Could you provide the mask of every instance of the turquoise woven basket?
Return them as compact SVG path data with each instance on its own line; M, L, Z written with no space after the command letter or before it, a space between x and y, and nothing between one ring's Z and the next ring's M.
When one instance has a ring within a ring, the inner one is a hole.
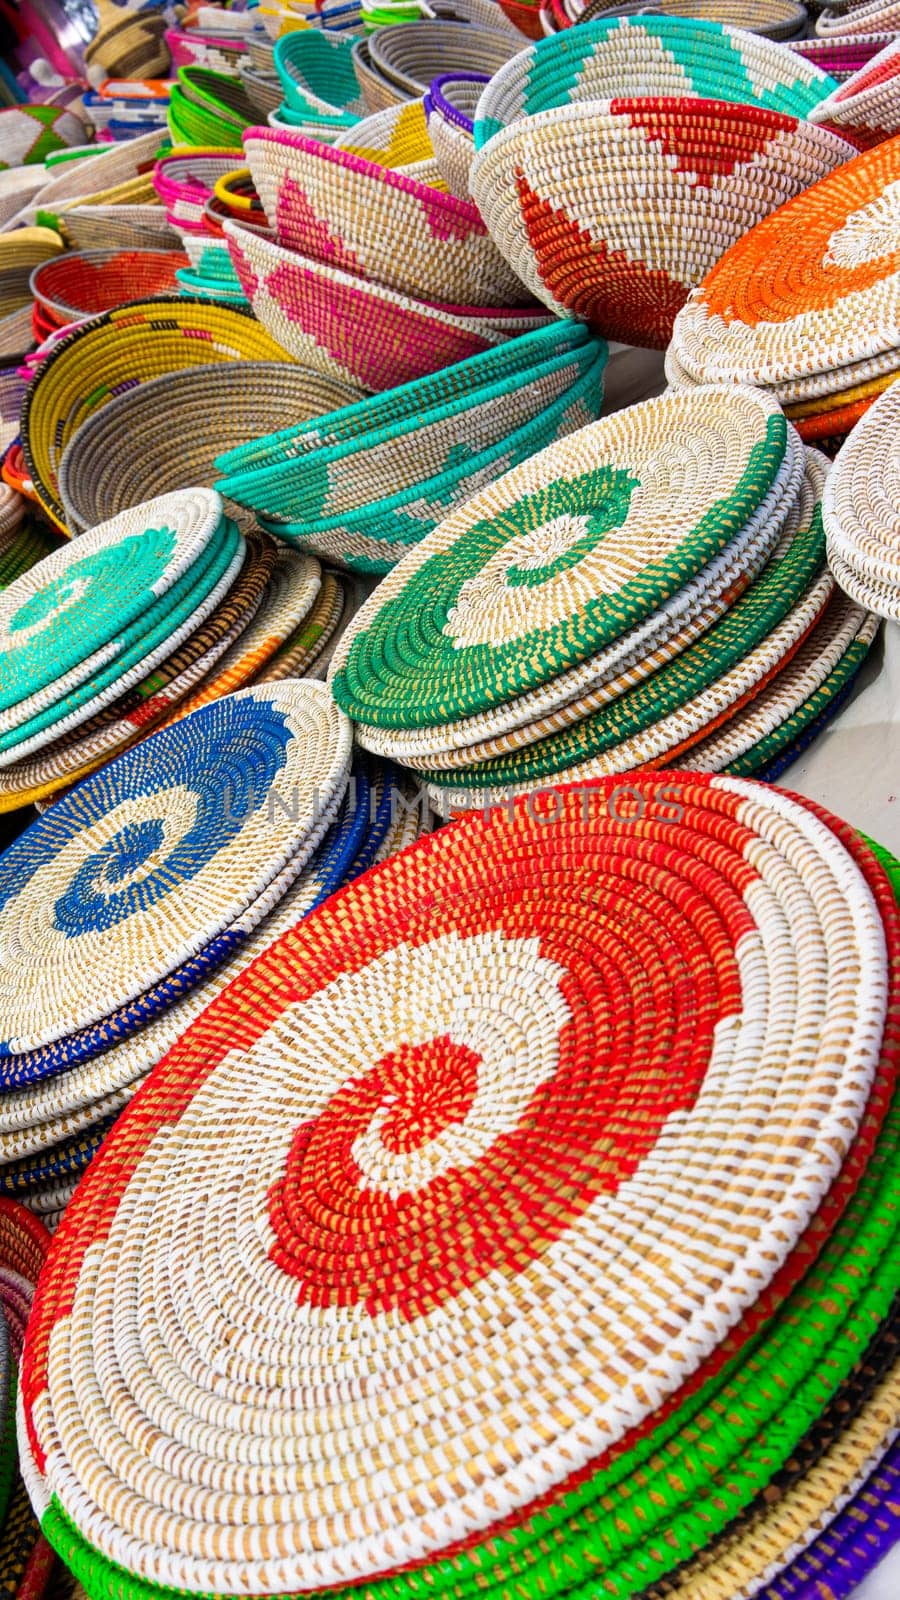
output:
M288 33L277 40L274 50L274 64L283 88L285 109L309 120L338 119L343 126L352 126L366 111L352 64L353 39L329 35L314 29L305 29Z
M576 102L635 97L699 97L745 104L802 117L838 86L832 78L776 42L713 22L684 18L645 16L607 18L553 35L523 50L495 74L478 103L474 126L475 147L480 149L495 132L519 119Z
M243 491L259 522L276 536L352 570L378 574L388 571L408 549L427 535L448 513L480 489L549 444L596 419L602 404L606 345L600 340L588 340L575 350L502 382L476 390L462 413L458 404L450 400L414 418L302 455L288 468L272 466L254 474L252 499ZM480 450L452 436L466 433L480 441Z

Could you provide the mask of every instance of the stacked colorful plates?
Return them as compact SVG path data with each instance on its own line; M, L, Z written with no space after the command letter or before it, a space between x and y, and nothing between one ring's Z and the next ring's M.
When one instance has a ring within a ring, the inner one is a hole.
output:
M37 1280L50 1243L50 1234L40 1220L16 1201L0 1197L0 1305L8 1336L14 1389ZM0 1577L5 1593L20 1600L40 1600L56 1575L57 1559L42 1534L16 1463L0 1528ZM7 1434L13 1433L12 1417L7 1418Z
M751 389L706 389L647 401L581 430L508 473L445 519L380 585L343 638L332 661L332 686L364 746L410 766L432 784L431 797L442 811L491 795L671 761L732 716L786 665L823 613L834 586L825 568L819 503L827 462L805 452L775 403Z
M27 391L21 419L23 451L36 494L45 510L65 529L65 510L59 497L58 472L66 445L82 423L119 393L170 372L177 372L192 366L247 360L284 361L285 352L256 321L239 309L185 298L136 302L97 317L69 332L40 363Z
M864 153L765 220L732 247L707 276L677 318L666 366L670 383L747 382L762 386L781 401L805 440L840 440L900 371L900 234L897 223L900 191L900 138Z
M406 386L241 446L220 458L220 492L248 508L270 532L339 565L367 573L385 573L469 495L550 442L597 418L602 402L606 347L577 323L551 325Z
M187 260L174 251L147 252L125 251L67 252L34 269L30 281L31 294L52 326L61 327L84 320L137 299L158 299L178 294L176 271Z
M27 1481L46 1535L92 1595L233 1594L448 1595L634 1596L670 1574L746 1511L768 1514L784 1475L809 1474L836 1429L851 1480L880 1443L856 1429L878 1393L883 1450L894 1423L876 1377L859 1383L857 1363L897 1373L889 1318L900 1283L897 1073L900 924L888 877L850 828L775 790L741 780L666 773L563 790L551 816L523 802L420 839L283 934L182 1033L90 1167L51 1250L24 1359L19 1440Z
M267 897L268 909L253 933L248 925L223 962L188 991L174 994L167 1008L96 1055L0 1096L0 1162L8 1165L35 1159L62 1140L83 1136L85 1130L115 1116L130 1101L150 1071L190 1023L274 940L331 892L428 829L432 819L419 791L379 762L355 762L349 781L340 783L344 793L334 821L300 873L289 882L277 877ZM298 688L308 695L322 691L318 685L290 685L295 700ZM279 704L277 688L268 691L275 705Z
M900 132L900 41L894 41L849 78L811 112L811 120L826 123L842 131L862 146L872 146Z
M3 662L0 693L0 807L13 809L31 789L52 792L74 776L84 745L95 756L92 765L137 735L191 689L232 640L252 619L272 570L275 553L258 537L250 547L223 513L221 498L212 490L193 489L159 497L87 532L78 542L63 545L9 585L0 596ZM312 584L318 564L306 557Z
M381 391L417 379L542 325L550 319L544 308L436 304L413 298L334 265L327 240L323 239L321 259L308 258L282 245L267 231L231 220L223 225L237 275L256 316L280 347L300 363L368 391Z
M898 451L898 422L900 418L900 384L894 383L874 404L839 451L828 483L823 508L829 565L840 586L855 602L884 617L900 622L900 455Z
M576 314L608 337L644 347L666 348L678 308L726 249L769 212L847 160L855 148L838 134L807 122L807 111L836 85L773 42L708 23L662 18L621 18L596 22L529 47L495 75L478 104L474 128L476 153L470 174L471 192L501 253L533 293L559 314Z
M217 701L127 752L64 797L0 855L0 922L17 931L0 966L5 1036L0 1042L0 1105L17 1093L4 1121L22 1112L22 1092L46 1125L59 1094L71 1089L59 1076L132 1034L194 988L239 949L305 867L336 817L349 777L351 730L322 684L297 681L242 691ZM16 1155L9 1135L5 1136L0 1190L23 1195L78 1176L106 1129L111 1110L94 1108L89 1127L64 1128L54 1108L54 1137L25 1135L29 1153ZM35 926L29 907L52 906L52 919Z
M74 534L159 493L195 485L211 485L216 477L215 458L223 448L236 448L289 422L297 425L359 400L359 391L289 362L242 361L195 367L166 374L116 395L101 409L91 414L69 441L59 467L59 492L69 530ZM251 527L255 521L233 502L226 508Z

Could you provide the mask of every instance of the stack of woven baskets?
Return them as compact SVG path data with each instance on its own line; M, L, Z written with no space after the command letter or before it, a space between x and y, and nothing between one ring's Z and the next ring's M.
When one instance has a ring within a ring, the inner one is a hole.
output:
M243 161L243 151L239 146L232 150L205 148L163 156L157 163L153 175L154 187L165 207L168 221L181 235L182 244L189 261L188 269L182 268L179 280L184 293L227 303L247 304L232 265L222 231L222 218L214 215L211 208L219 181L233 175Z
M865 153L787 204L741 239L716 264L676 319L666 369L671 384L749 382L765 389L782 404L803 438L833 450L900 370L900 139L894 138Z
M64 452L80 426L121 393L170 373L201 366L248 360L284 362L285 352L248 313L238 309L187 298L139 301L95 317L65 333L39 363L26 392L21 419L22 450L35 498L55 524L66 531L66 511L59 494L59 473ZM185 443L174 426L170 430L170 447ZM151 475L158 464L146 457L143 466ZM90 463L101 474L103 460Z
M227 221L223 224L237 274L256 315L282 347L305 364L373 392L421 377L548 321L546 312L529 302L527 291L496 249L474 204L334 147L272 128L253 128L243 141L252 179L273 233L248 222Z
M152 175L160 144L160 135L154 131L105 148L85 159L69 164L35 196L31 206L49 218L69 245L77 249L110 248L178 248L178 237L169 226L152 184Z
M82 252L68 251L35 268L30 277L30 290L33 298L32 322L35 339L40 342L58 330L86 320L134 300L162 298L179 294L178 268L187 264L187 258L174 251L95 250Z
M219 458L221 492L248 509L271 533L342 567L368 574L386 573L448 513L481 487L547 444L594 420L601 410L606 346L580 325L571 322L541 329L402 387L241 445Z
M178 1039L101 1149L74 1198L44 1275L23 1365L20 1451L44 1533L92 1595L223 1594L467 1595L736 1597L793 1593L804 1564L821 1565L823 1529L843 1538L839 1512L881 1464L895 1432L900 1386L897 1333L900 1104L897 1098L900 917L879 859L845 824L774 790L741 780L666 773L567 789L546 812L522 802L423 838L285 932ZM96 823L91 793L82 804L81 838L48 869L65 916L86 857L118 872L110 919L136 879L153 886L160 867L146 855L156 811L148 794L127 847ZM144 907L131 918L142 974L158 969L143 943ZM92 938L83 970L97 975Z
M255 681L314 672L346 609L346 594L337 579L325 581L317 560L276 545L257 530L245 538L224 514L221 498L212 490L196 488L174 492L131 508L58 550L9 585L2 593L4 656L0 712L0 812L48 798L143 737L156 726Z
M285 34L274 46L273 64L280 86L282 103L276 112L279 125L293 126L325 142L331 142L339 132L351 127L365 115L366 107L353 68L353 41L340 34L329 34L316 30L301 30Z
M839 451L827 485L823 508L829 565L841 588L856 602L893 621L900 622L900 385L896 381L874 404Z
M0 1044L0 1190L13 1191L55 1223L85 1167L117 1115L184 1029L272 940L343 883L430 826L430 815L414 788L378 761L357 761L350 776L350 728L321 684L295 681L252 688L195 712L80 784L0 858L0 880L9 923L20 919L27 898L42 893L47 873L54 875L57 934L35 938L28 952L4 965L1 979L13 1010L20 1002L29 1032ZM65 947L82 972L70 991L63 1030L51 1021L41 1028L27 998L32 963L46 978ZM102 947L115 950L110 972Z
M849 137L862 148L871 147L900 132L900 40L893 42L847 79L810 113L811 120L826 123L839 131L846 128Z
M239 143L242 130L255 121L255 111L237 74L221 72L202 66L185 66L180 68L170 94L168 121L173 143L178 146L215 147L232 147Z
M838 594L827 570L819 504L828 463L804 449L776 403L753 389L712 388L671 393L615 414L546 449L475 495L402 560L362 608L337 647L330 673L336 699L355 721L362 746L410 767L429 784L430 799L443 813L550 784L688 760L702 770L758 770L792 744L856 673L874 637L878 619Z
M529 47L495 75L479 102L473 131L477 152L471 172L471 192L501 253L538 298L559 313L583 317L602 334L633 344L665 349L677 310L716 260L759 219L852 156L855 147L840 135L807 120L812 110L837 84L772 41L711 23L675 18L629 17L596 21Z

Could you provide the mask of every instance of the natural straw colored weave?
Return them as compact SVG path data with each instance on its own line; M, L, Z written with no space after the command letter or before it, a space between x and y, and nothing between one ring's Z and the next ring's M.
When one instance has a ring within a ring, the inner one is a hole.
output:
M467 24L426 20L378 30L369 41L369 52L374 69L395 86L405 99L424 95L433 79L447 71L473 71L490 76L516 55L520 41L508 30L492 30Z
M282 245L417 299L448 304L512 305L529 298L519 278L502 259L474 203L438 191L407 176L329 146L268 128L251 130L244 139L248 164L264 209Z
M437 833L368 875L277 943L187 1034L119 1124L72 1202L44 1288L23 1381L22 1450L45 1532L63 1545L76 1573L103 1588L117 1559L124 1593L142 1593L142 1578L199 1591L244 1589L289 1593L392 1570L522 1511L667 1401L779 1272L849 1153L881 1061L887 999L884 920L860 870L828 826L786 796L729 780L676 780L681 820L671 827L671 778L637 780L644 816L630 828L608 815L609 785L562 796L556 823L530 817L525 807ZM191 1322L165 1385L186 1427L154 1470L118 1424L148 1369L130 1326L162 1338ZM213 1438L244 1450L253 1395L253 1471L230 1476L230 1521L222 1524ZM124 1196L154 1207L154 1229L129 1228L121 1255ZM343 1198L339 1213L321 1206L321 1162ZM341 1454L324 1475L313 1464L341 1424ZM319 1387L341 1349L348 1392ZM407 1498L423 1492L441 1514L425 1524ZM490 1216L473 1251L460 1219ZM219 1414L210 1428L203 1398L214 1370ZM288 1411L281 1376L287 1358L298 1377ZM646 1024L635 1031L629 997L639 987ZM803 1075L784 1070L787 1046L809 1065ZM403 1470L396 1454L399 1412L406 1422ZM99 1459L115 1438L115 1481ZM310 1537L319 1515L330 1517L327 1541ZM513 1440L528 1472L509 1471ZM404 1268L413 1248L430 1270ZM218 1357L228 1328L228 1374ZM502 905L495 889L515 871Z
M76 533L156 494L189 485L212 485L216 477L215 456L225 447L234 448L271 429L318 416L359 399L359 391L289 362L244 361L191 368L165 375L118 395L83 424L69 442L60 464L59 491L70 530ZM135 452L134 439L141 439L141 451Z
M900 621L900 454L898 450L897 421L900 410L900 384L895 383L875 403L842 447L827 485L823 509L829 561L839 583L855 601L895 621Z
M467 198L469 194L469 174L474 155L474 115L482 90L489 80L483 73L448 73L435 78L430 86L424 102L429 134L439 166L451 194Z

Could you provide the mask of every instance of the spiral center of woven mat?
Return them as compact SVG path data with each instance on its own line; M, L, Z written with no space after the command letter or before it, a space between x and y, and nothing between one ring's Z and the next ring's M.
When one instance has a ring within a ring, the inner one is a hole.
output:
M518 640L537 625L534 606L540 605L540 626L554 626L579 613L595 595L613 593L633 575L635 550L632 541L623 539L618 549L613 541L628 517L641 482L623 469L604 467L585 475L594 506L588 513L574 511L580 479L574 486L561 481L517 501L497 523L485 529L486 536L508 535L470 578L463 582L442 631L459 648Z
M896 252L900 219L900 181L888 185L880 196L849 215L841 228L831 235L823 264L826 268L853 269L870 262L878 262Z
M285 1095L325 1103L292 1132L280 1175L267 1191L268 1218L275 1236L270 1257L298 1283L298 1302L320 1307L361 1304L373 1315L395 1309L408 1318L426 1313L491 1272L516 1273L602 1194L615 1193L672 1115L694 1105L719 1017L713 997L719 984L708 949L691 937L701 967L697 983L676 990L670 1015L655 1017L672 1048L656 1071L623 1073L626 1052L644 1030L636 1018L643 983L663 994L667 962L642 935L632 949L611 939L592 950L497 927L465 938L449 933L415 949L403 943L278 1019L249 1054L263 1072L277 1036L293 1061ZM356 1072L346 1050L335 1056L325 1031L336 1004L355 1013L354 1044L372 1053ZM311 1078L316 1060L327 1069L324 1094ZM647 913L639 894L632 910L637 922ZM581 1054L590 1035L595 1053Z
M13 617L10 624L10 632L15 632L17 647L42 634L57 618L78 606L90 587L90 578L68 573L57 579L33 596Z

